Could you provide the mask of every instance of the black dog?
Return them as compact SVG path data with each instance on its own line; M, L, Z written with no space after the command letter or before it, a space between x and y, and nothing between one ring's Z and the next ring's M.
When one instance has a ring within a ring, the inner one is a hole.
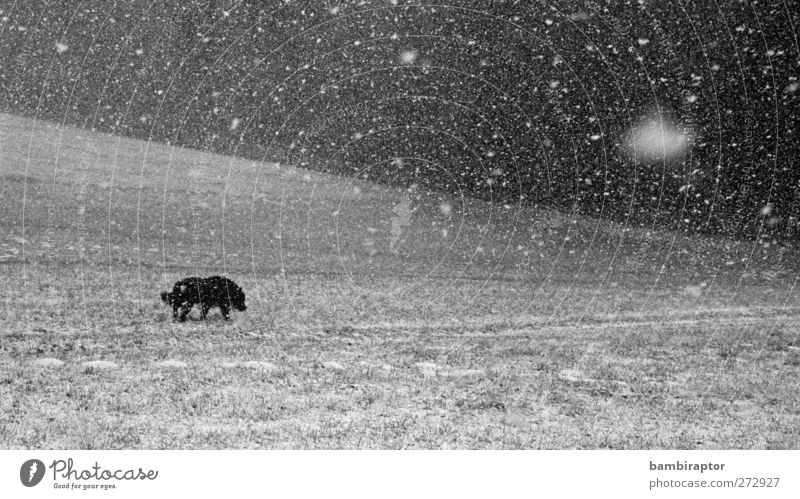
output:
M175 283L172 292L162 292L160 296L163 302L172 306L173 310L173 317L181 322L185 321L187 315L196 303L201 306L201 318L205 319L209 310L214 307L219 307L223 318L228 321L230 308L240 311L246 311L245 295L241 288L233 281L221 276L212 276L207 278L189 277Z

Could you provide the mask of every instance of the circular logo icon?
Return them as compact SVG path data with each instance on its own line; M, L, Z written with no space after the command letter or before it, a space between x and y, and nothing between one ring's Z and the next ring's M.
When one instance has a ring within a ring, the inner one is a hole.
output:
M44 476L45 470L45 466L43 462L37 459L30 459L22 464L20 471L20 479L23 485L27 487L33 487L40 483L40 482Z

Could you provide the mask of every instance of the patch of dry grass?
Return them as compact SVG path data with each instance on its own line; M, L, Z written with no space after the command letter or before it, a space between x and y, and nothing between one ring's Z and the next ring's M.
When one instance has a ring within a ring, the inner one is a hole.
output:
M338 307L349 299L338 290L317 306L328 309L324 327L280 317L268 331L259 322L258 307L229 323L219 320L178 324L163 320L156 295L143 305L118 308L115 316L100 314L83 327L79 308L48 307L30 296L27 307L37 311L35 322L16 321L1 337L0 424L3 447L44 448L702 448L797 448L800 441L800 378L796 364L798 336L797 317L781 316L752 323L746 314L718 314L719 321L675 325L668 313L657 323L655 311L639 321L611 322L588 317L582 322L507 327L471 319L460 322L452 314L438 317L447 327L403 327L402 323L371 328L376 317L400 314L389 305L360 322ZM120 295L136 296L135 281L121 280ZM87 281L99 285L105 273L86 271ZM292 307L279 300L272 305L283 311ZM23 316L22 303L14 302L16 316ZM315 281L307 290L310 295L323 284ZM352 299L364 291L353 286Z

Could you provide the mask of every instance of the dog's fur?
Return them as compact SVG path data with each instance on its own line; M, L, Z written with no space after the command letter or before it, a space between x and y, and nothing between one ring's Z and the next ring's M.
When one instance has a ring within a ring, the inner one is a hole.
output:
M245 295L241 288L233 281L221 276L212 276L207 278L189 277L175 283L171 292L162 292L160 296L163 302L173 307L173 318L181 322L185 321L188 314L196 303L200 306L201 318L205 319L209 310L218 306L224 319L228 321L230 309L245 311Z

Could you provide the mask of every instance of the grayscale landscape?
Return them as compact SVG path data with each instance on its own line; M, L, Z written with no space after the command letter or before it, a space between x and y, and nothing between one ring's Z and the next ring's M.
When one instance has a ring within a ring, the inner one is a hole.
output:
M799 449L800 445L800 77L799 11L786 1L729 2L477 0L453 4L397 0L66 0L62 2L0 2L0 449Z
M404 191L279 165L206 154L4 115L2 119L2 268L1 404L3 447L104 449L136 448L796 448L800 442L798 291L795 249L767 254L751 243L638 229L578 216L418 192L415 211L396 256L390 252L392 208L402 202ZM226 322L214 311L204 323L194 311L186 323L174 323L157 293L185 275L205 275L223 269L248 293L249 309Z

